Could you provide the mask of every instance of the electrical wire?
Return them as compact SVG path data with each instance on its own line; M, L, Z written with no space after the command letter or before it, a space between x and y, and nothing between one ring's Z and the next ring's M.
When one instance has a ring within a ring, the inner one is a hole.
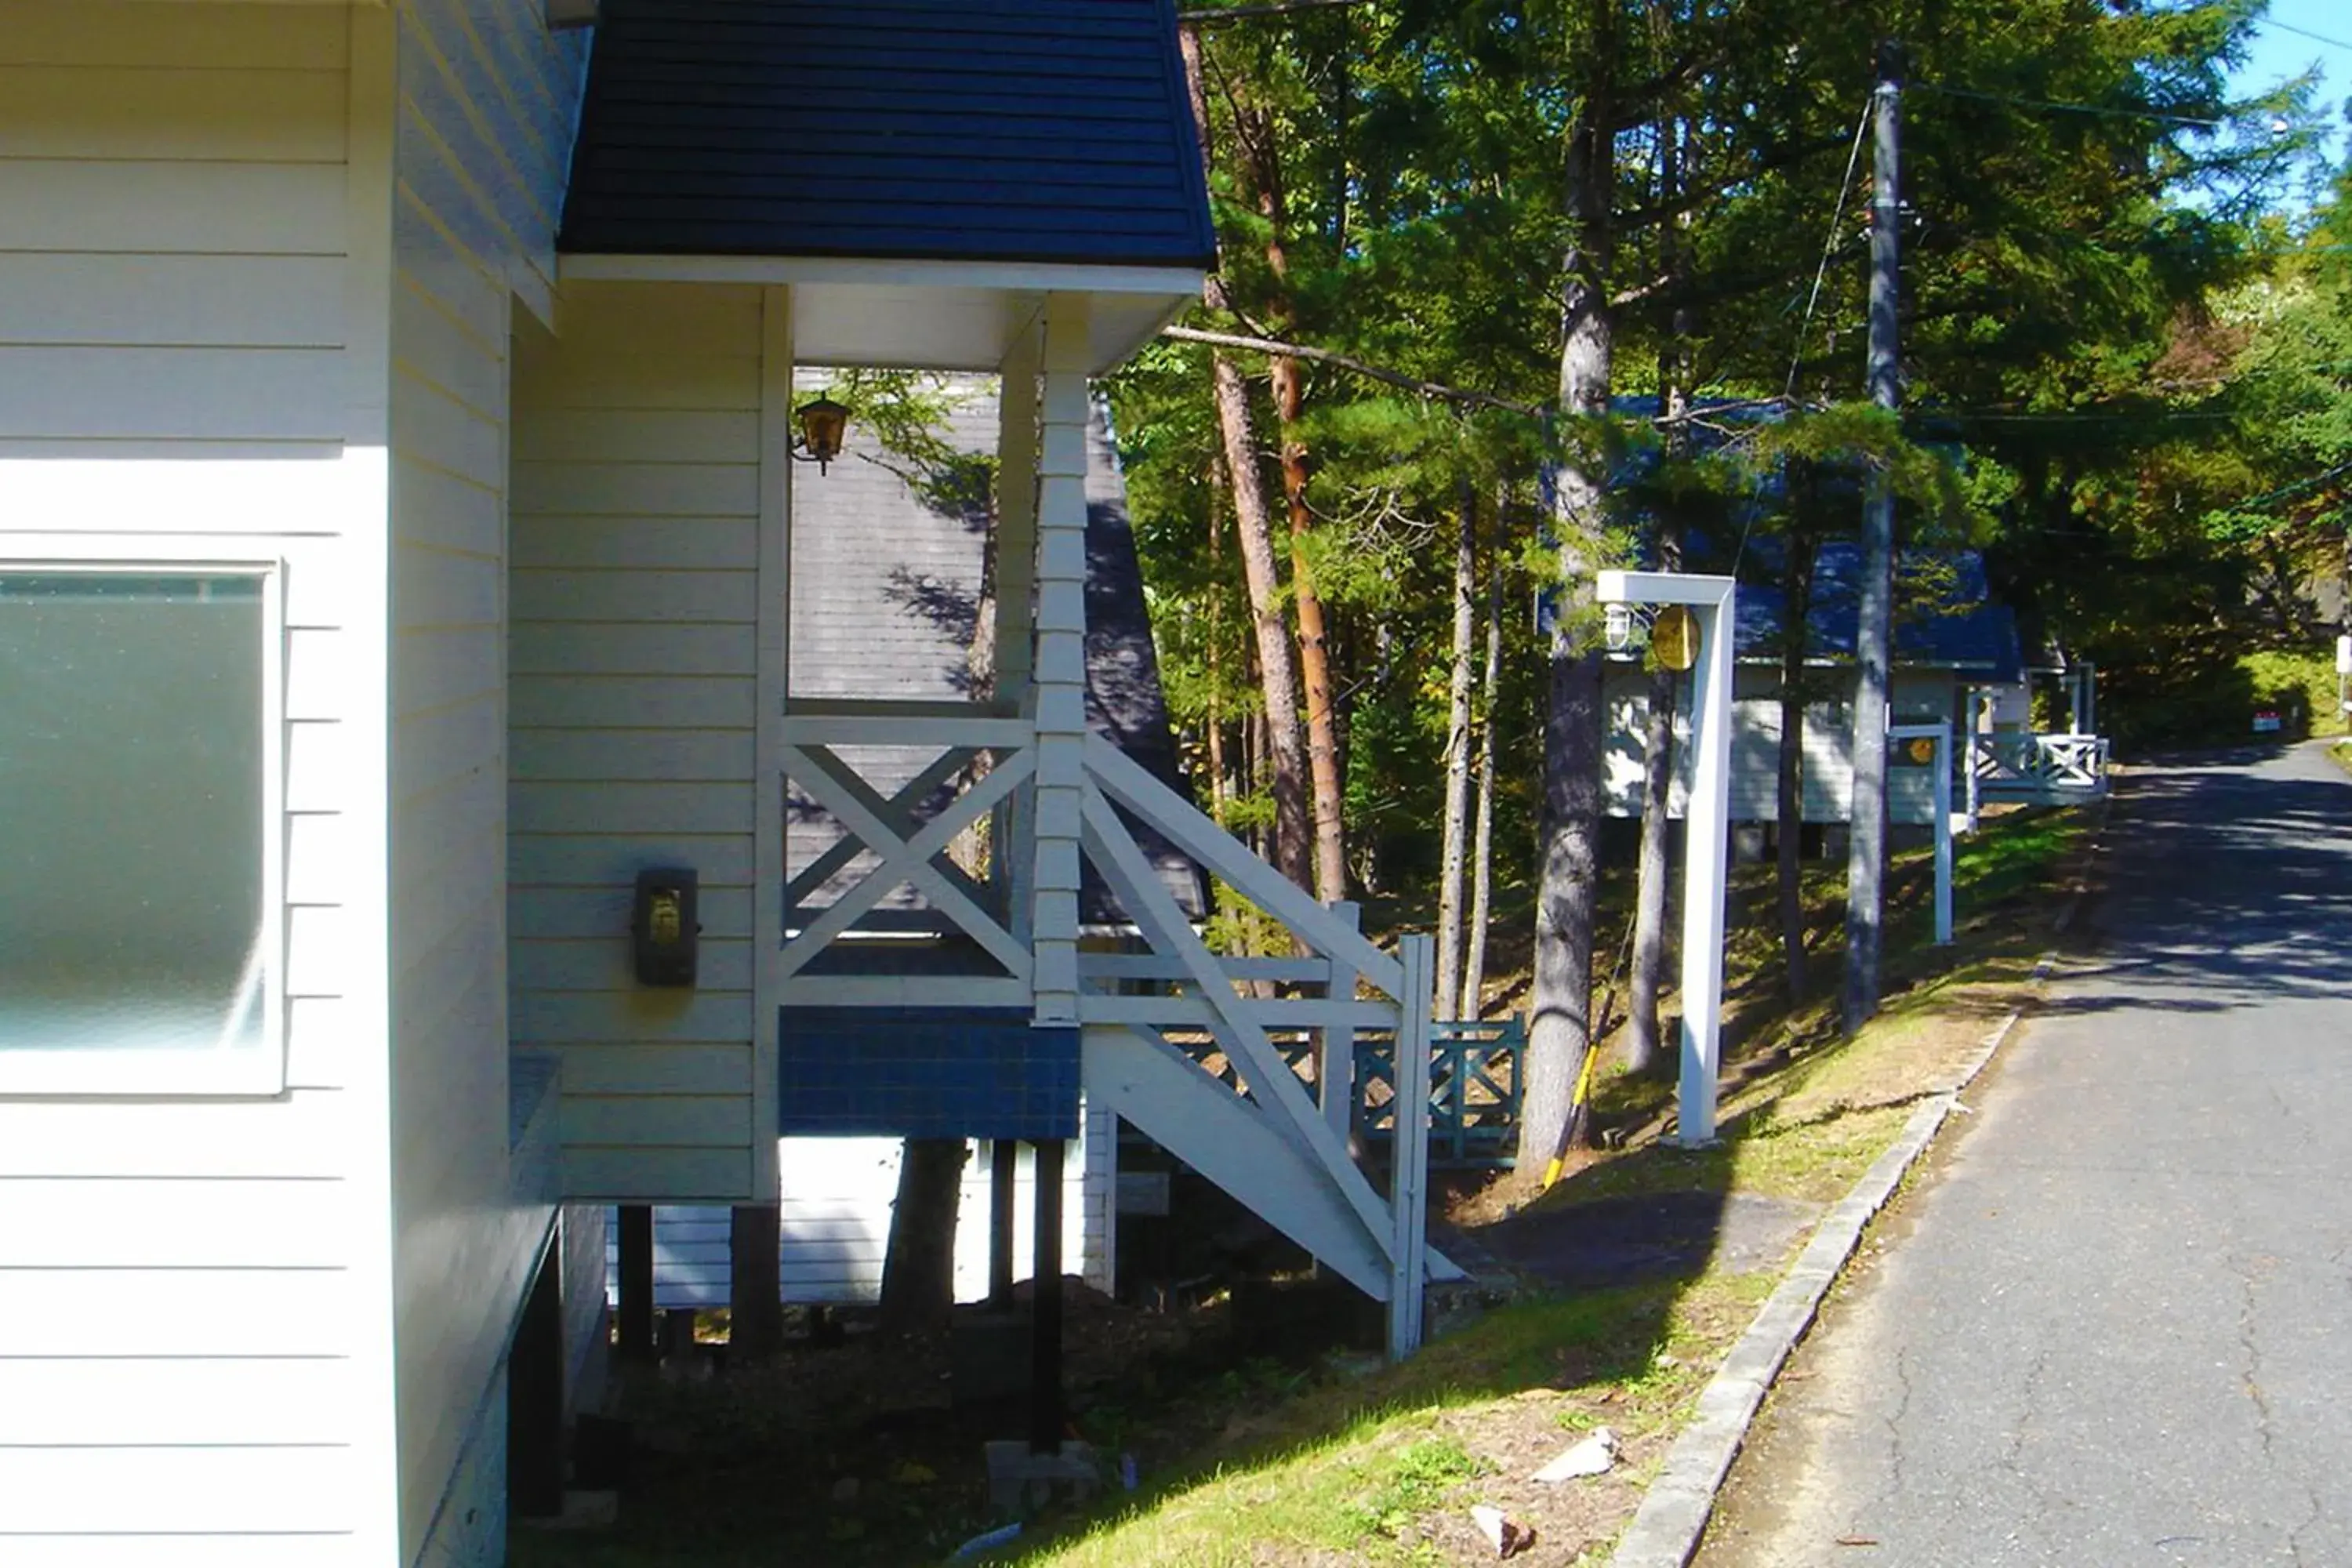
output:
M2318 33L2304 27L2266 16L2258 20L2254 26L2258 27L2270 27L2295 35L2329 47L2352 51L2352 43Z
M2352 473L2352 461L2347 461L2319 473L2279 487L2221 510L2226 511L2243 512L2255 510L2270 503L2320 488L2343 476Z
M1857 122L1845 171L1817 269L1799 327L1780 404L1784 408L1793 404L1796 383L1801 365L1803 350L1831 264L1836 253L1843 224L1843 216L1859 164L1859 155L1867 134L1877 95L1875 89L1866 97ZM1736 576L1760 508L1766 478L1760 468L1746 509L1747 514L1733 557L1731 571Z
M1865 100L1855 131L1843 179L1799 331L1783 394L1783 400L1792 398L1801 363L1803 348L1843 229L1843 221L1876 96L1874 91Z
M1967 99L2059 111L2107 117L2157 121L2208 130L2227 130L2228 121L2192 117L2149 110L2126 109L2076 102L2035 99L1918 80L1911 85L1916 89Z

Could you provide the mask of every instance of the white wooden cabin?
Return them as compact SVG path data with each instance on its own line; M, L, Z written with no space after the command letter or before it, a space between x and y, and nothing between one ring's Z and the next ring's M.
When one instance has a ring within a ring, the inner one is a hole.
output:
M511 1390L580 1385L600 1335L604 1205L774 1203L779 1134L851 1127L1066 1138L1084 1101L1125 1115L1390 1307L1399 1344L1415 1337L1423 1265L1413 1221L1365 1183L1333 1124L1266 1043L1269 1023L1325 1030L1426 1028L1428 979L1296 893L1083 721L1086 388L1195 294L1211 243L1164 3L867 8L740 0L725 25L656 0L605 0L593 30L550 31L539 0L0 0L0 1561L12 1568L392 1568L500 1560ZM989 706L794 701L788 665L792 510L795 363L941 365L1005 377L1000 525L1006 686ZM1156 881L1139 821L1299 931L1325 1000L1244 1001ZM805 909L783 861L788 773L952 924L903 948L856 951L863 889ZM629 938L635 879L657 868L698 874L700 946L692 986L640 984ZM993 753L995 770L934 816L874 791L844 758L876 742ZM1118 959L1079 952L1081 866L1108 885L1152 950ZM953 825L994 812L1003 823L998 876L969 888L939 852ZM1161 1037L1207 1031L1256 1086L1244 1099ZM989 100L1000 136L956 122Z
M1934 570L1944 589L1940 604L1911 609L1895 626L1889 705L1894 724L1948 722L1957 746L1979 714L1976 694L2019 681L2021 664L2013 616L1989 598L1981 562L1969 552L1937 559ZM1833 695L1805 707L1801 781L1803 822L1843 823L1851 816L1853 679L1859 552L1849 542L1823 545L1815 564L1805 661L1810 677ZM1730 819L1760 824L1778 820L1778 756L1782 727L1780 697L1781 595L1770 584L1741 584L1731 748ZM1643 744L1651 679L1633 654L1612 662L1603 679L1608 727L1602 763L1605 811L1614 817L1639 817L1643 784ZM1908 826L1932 823L1934 792L1931 770L1898 753L1887 772L1889 821ZM1670 812L1682 816L1690 764L1687 698L1677 708Z

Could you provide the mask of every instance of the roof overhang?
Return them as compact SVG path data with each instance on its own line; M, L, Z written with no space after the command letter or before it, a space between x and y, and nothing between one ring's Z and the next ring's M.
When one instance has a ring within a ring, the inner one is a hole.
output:
M877 258L580 254L560 258L560 281L783 286L793 289L793 355L801 363L977 371L996 370L1018 331L1034 321L1048 294L1077 294L1088 300L1087 367L1090 374L1107 373L1131 356L1200 296L1204 273L1192 268Z

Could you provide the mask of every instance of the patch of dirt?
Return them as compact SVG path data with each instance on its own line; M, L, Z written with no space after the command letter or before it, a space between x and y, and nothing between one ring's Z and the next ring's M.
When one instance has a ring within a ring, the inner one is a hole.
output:
M620 1524L613 1532L573 1537L520 1531L512 1558L522 1568L621 1562L734 1568L738 1563L822 1563L835 1568L930 1561L996 1521L986 1506L982 1443L1025 1435L1026 1332L983 1344L982 1350L1012 1363L985 1369L1012 1397L959 1402L951 1346L940 1337L886 1335L862 1312L794 1336L776 1356L730 1362L725 1343L703 1343L655 1367L619 1367L607 1409L627 1425L629 1451ZM1150 1387L1175 1398L1189 1385L1190 1364L1230 1338L1230 1313L1223 1306L1160 1313L1117 1304L1074 1278L1065 1281L1065 1383L1068 1408L1081 1424L1109 1400L1143 1401ZM967 1325L982 1312L966 1307L957 1316Z

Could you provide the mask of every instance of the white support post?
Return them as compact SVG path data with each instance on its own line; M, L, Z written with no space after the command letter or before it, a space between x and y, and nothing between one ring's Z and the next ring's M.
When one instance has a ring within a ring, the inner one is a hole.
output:
M1965 831L1971 835L1979 831L1980 824L1981 789L1979 775L1979 758L1984 736L1990 729L1990 718L1994 700L1991 693L1979 689L1971 691L1966 704L1966 733L1961 750L1965 796Z
M1686 815L1685 883L1681 985L1683 998L1678 1140L1685 1147L1699 1147L1715 1142L1719 1059L1728 825L1729 751L1733 680L1733 590L1727 585L1717 604L1699 608L1701 651L1694 679L1694 775Z
M1325 1120L1343 1143L1350 1140L1357 1089L1355 1076L1356 1031L1350 1024L1332 1023L1320 1030L1322 1057L1318 1065L1318 1090ZM1330 957L1327 998L1336 1002L1352 1002L1357 991L1357 973L1342 957ZM1334 916L1353 930L1360 930L1360 906L1351 901L1336 901L1327 906Z
M793 299L788 288L775 287L762 290L761 401L760 422L760 507L757 579L754 860L751 1194L761 1205L776 1203L781 1178L777 1141L779 1014L787 973L783 965L788 867L782 747L790 679L789 581L793 486Z
M1078 1023L1077 942L1086 733L1086 449L1090 406L1087 382L1087 305L1084 296L1055 294L1047 301L1038 442L1034 666L1024 711L1034 721L1037 739L1034 802L1030 942L1035 1021L1042 1026Z
M1042 312L1015 333L1000 365L995 538L994 697L1005 710L1029 712L1029 686L1033 671L1037 541L1039 386L1044 327ZM1024 946L1030 944L1034 888L1034 794L1025 790L998 806L992 826L991 884L1003 901L1009 930Z
M1705 1147L1715 1141L1719 1061L1727 850L1736 584L1730 577L1663 573L1606 571L1598 574L1595 597L1601 603L1683 605L1696 612L1701 647L1695 670L1691 746L1693 765L1686 816L1686 839L1681 987L1683 1003L1676 1143L1686 1148Z
M1399 953L1405 980L1399 996L1391 1205L1393 1226L1388 1320L1390 1359L1402 1361L1422 1343L1427 1269L1426 1215L1429 1123L1428 1079L1434 1001L1434 958L1433 939L1424 933L1403 936Z
M1953 940L1953 889L1954 868L1950 775L1953 752L1949 721L1892 726L1887 732L1891 745L1918 739L1933 742L1932 794L1935 868L1935 944L1948 945Z
M1951 776L1952 751L1948 723L1937 740L1934 784L1936 886L1936 943L1948 946L1954 941L1954 858Z
M1037 447L1039 433L1038 381L1043 346L1040 323L1032 323L1016 333L1000 366L995 591L997 599L994 664L997 698L1017 704L1032 674L1038 496Z

